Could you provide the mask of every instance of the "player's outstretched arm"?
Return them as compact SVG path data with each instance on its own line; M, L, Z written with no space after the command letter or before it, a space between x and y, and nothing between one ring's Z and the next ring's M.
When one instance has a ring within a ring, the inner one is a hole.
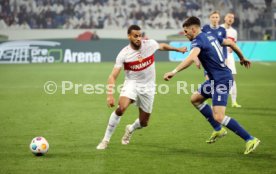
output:
M167 81L171 79L176 73L185 69L189 67L194 61L197 62L194 60L198 60L198 58L197 58L200 52L200 48L196 47L194 48L193 48L187 58L178 65L173 71L165 73L163 78Z
M250 68L251 64L251 62L245 58L242 52L235 42L230 39L223 39L222 45L228 46L231 47L231 48L238 56L240 60L240 64L246 67L246 68Z
M187 47L176 48L169 45L165 43L160 43L159 46L159 50L162 51L173 51L180 52L184 53L187 52Z
M107 103L108 107L114 107L115 105L115 100L113 95L114 91L115 83L118 76L120 74L121 68L118 68L114 67L111 73L108 78L108 82L107 95Z

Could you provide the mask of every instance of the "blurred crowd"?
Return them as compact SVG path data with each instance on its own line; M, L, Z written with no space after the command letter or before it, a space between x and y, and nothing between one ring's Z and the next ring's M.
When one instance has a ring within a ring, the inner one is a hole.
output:
M128 27L131 24L138 24L144 29L176 29L181 28L182 23L185 18L192 15L200 17L203 21L203 23L208 23L208 16L211 11L219 9L222 15L229 11L235 11L232 0L219 0L217 4L210 0L200 1L202 0L138 0L1 0L0 13L0 29L10 28L13 29L51 29L55 28L66 29L85 29L89 28L106 29L119 29ZM245 26L262 25L262 18L261 14L264 9L259 9L246 0L242 0L244 8L242 12L244 17L240 17L237 14L236 27L242 19Z

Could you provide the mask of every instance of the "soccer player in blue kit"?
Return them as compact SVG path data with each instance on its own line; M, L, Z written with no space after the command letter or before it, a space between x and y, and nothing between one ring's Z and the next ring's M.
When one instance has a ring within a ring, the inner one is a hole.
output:
M204 25L202 28L202 32L209 34L211 34L217 38L219 37L226 38L227 38L227 36L226 29L219 25L220 17L220 15L218 11L214 11L209 14L210 24ZM222 46L223 51L223 55L226 60L227 57L227 48L226 46Z
M220 37L224 38L228 38L227 37L226 29L220 26L219 23L220 19L220 15L218 11L212 11L209 16L210 24L207 24L202 27L201 31L210 35L212 35L216 38ZM225 46L218 45L218 47L221 47L223 54L223 59L226 60L227 56L227 47ZM209 78L205 69L204 71L204 76L207 81ZM207 101L206 102L207 104Z
M243 154L248 154L254 151L261 141L257 138L252 136L234 119L229 116L226 116L225 113L229 91L230 90L233 79L230 69L225 64L222 52L220 45L230 46L235 53L240 57L240 64L249 69L251 63L245 58L240 50L232 40L219 37L217 39L212 35L201 32L200 21L197 17L188 17L183 24L184 34L191 42L192 40L190 53L186 59L182 62L172 71L165 74L164 79L168 81L179 72L187 68L198 58L206 71L209 78L201 86L198 91L191 96L191 102L205 117L214 129L210 139L205 142L210 143L214 143L220 138L226 135L227 133L226 129L222 125L229 129L246 141L246 148ZM213 108L204 102L207 98L212 98Z

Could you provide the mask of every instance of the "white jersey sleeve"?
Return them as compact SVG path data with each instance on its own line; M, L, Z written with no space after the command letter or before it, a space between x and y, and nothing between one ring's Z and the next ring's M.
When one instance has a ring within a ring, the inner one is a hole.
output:
M127 54L126 49L127 48L123 48L119 53L117 56L116 61L114 67L117 68L122 68L126 57L126 52Z
M156 52L156 49L157 51L160 47L157 41L156 41L152 39L148 40L149 44L149 48L151 52L152 50L152 54Z

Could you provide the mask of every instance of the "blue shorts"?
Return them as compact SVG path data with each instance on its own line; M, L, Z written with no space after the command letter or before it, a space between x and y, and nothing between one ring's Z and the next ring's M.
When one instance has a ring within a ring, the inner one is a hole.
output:
M213 106L226 106L230 89L232 87L233 81L231 80L223 82L216 82L213 80L206 80L201 86L198 90L198 91L203 97L208 98L212 98L212 102Z

